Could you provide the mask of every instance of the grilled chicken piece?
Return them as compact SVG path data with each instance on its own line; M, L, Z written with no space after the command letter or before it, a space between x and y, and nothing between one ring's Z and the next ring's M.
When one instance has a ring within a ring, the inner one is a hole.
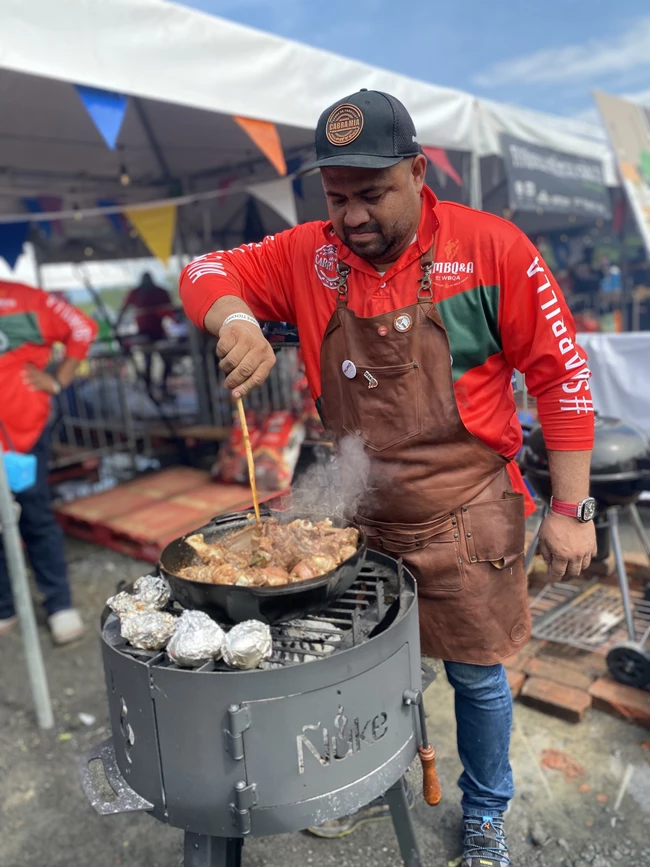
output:
M206 543L203 534L199 533L186 537L185 542L192 547L202 561L206 564L212 564L219 565L225 563L225 552L220 544L210 544Z
M184 567L179 573L181 577L191 580L199 581L204 583L230 585L238 583L243 574L242 570L238 567L231 564L223 563L219 564L208 564Z
M325 574L337 567L337 560L333 557L326 555L315 555L299 561L291 571L290 576L292 582L308 580Z
M344 545L340 547L338 554L338 562L339 564L343 562L353 556L354 556L357 551L357 544L353 545Z
M267 587L282 586L288 584L291 580L289 573L285 570L276 566L271 566L259 570L259 586L269 586Z

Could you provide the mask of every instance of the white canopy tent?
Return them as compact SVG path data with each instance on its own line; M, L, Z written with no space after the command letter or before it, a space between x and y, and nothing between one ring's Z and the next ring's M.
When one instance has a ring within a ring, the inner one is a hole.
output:
M615 183L613 161L601 128L475 99L470 94L425 83L178 6L165 0L56 0L0 0L0 219L25 212L26 197L56 196L65 210L96 207L99 200L125 204L220 190L223 194L182 207L180 240L185 253L192 255L217 245L238 244L250 229L247 186L278 177L272 167L233 119L235 115L276 123L287 159L302 163L311 156L313 129L323 107L362 87L387 90L399 97L412 112L421 144L446 148L464 183L461 191L451 182L442 195L466 201L470 188L470 158L500 153L499 133L506 132L531 142L602 160L607 183ZM141 257L147 253L139 239L119 230L104 215L66 223L63 231L50 233L47 240L36 230L31 234L41 262ZM131 97L115 151L108 150L74 90L74 84L96 87ZM298 220L322 218L324 210L318 177L306 178L298 206ZM257 204L257 220L266 232L277 232L287 225L268 205ZM118 181L125 168L131 183L125 187Z

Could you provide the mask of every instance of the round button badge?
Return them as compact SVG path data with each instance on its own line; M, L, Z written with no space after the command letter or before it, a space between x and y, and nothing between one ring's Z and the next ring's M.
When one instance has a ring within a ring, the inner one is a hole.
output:
M401 333L408 332L412 327L412 320L410 315L406 314L401 314L396 316L393 323L395 330Z
M357 370L355 364L350 360L345 360L342 365L342 369L343 373L347 378L352 379L356 376Z
M382 325L378 327L377 331L379 336L385 336L388 334L388 330L387 326L383 325Z

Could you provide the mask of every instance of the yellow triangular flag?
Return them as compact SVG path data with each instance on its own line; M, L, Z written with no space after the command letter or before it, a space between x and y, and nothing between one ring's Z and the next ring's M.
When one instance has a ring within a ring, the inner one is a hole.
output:
M279 134L274 123L236 116L233 116L234 120L247 134L272 164L278 173L283 176L287 174L287 169Z
M166 265L172 252L176 225L177 208L174 204L147 209L125 210L126 215L151 253L158 258Z

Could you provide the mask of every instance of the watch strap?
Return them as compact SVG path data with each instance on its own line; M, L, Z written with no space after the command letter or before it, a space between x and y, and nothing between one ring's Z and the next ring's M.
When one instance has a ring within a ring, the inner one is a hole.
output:
M580 504L570 503L557 500L552 496L550 506L552 512L562 515L575 518L579 518Z

